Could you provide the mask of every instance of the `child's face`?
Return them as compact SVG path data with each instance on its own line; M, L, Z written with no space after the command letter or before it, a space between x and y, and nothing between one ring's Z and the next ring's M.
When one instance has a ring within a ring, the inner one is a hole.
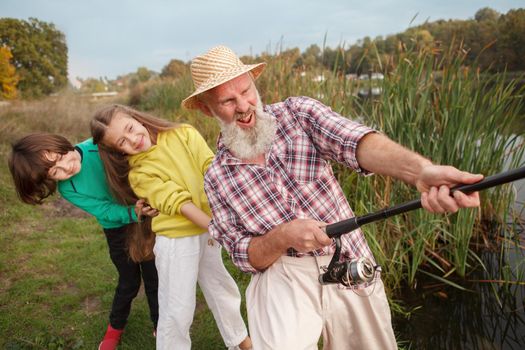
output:
M112 119L108 126L103 140L104 144L108 145L113 148L128 155L132 155L147 151L152 145L152 144L148 130L139 122L137 120L122 112L118 112Z
M56 181L61 181L66 180L72 177L80 172L81 168L81 157L79 153L75 149L65 154L61 154L53 152L49 152L44 155L49 160L55 162L55 165L49 169L48 174L49 178Z

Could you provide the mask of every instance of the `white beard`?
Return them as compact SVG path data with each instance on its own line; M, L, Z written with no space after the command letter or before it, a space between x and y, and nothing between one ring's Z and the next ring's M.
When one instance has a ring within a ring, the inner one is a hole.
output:
M221 129L222 141L234 156L240 159L245 160L252 159L265 153L269 150L272 142L274 140L277 127L275 119L268 113L264 112L260 97L257 92L257 103L256 107L248 112L249 114L255 109L255 126L249 129L243 129L234 122L230 123L224 123L221 119L217 118ZM236 114L235 121L241 118L246 114Z

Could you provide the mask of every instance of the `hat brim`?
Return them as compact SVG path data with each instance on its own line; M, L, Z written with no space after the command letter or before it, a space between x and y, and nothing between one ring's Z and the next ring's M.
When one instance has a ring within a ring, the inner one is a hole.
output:
M245 65L232 70L226 71L220 74L221 75L216 75L203 84L189 96L181 102L182 107L189 109L196 109L198 108L197 104L198 100L197 96L220 85L250 71L256 80L263 71L265 69L266 63L261 63L255 64L249 65Z

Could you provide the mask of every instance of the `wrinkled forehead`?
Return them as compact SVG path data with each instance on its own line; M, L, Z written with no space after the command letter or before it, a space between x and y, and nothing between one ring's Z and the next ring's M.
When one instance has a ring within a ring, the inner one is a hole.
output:
M227 81L203 93L208 99L214 102L219 102L224 99L226 99L233 95L240 93L247 90L251 88L255 88L254 82L252 76L248 73L246 73L233 79Z

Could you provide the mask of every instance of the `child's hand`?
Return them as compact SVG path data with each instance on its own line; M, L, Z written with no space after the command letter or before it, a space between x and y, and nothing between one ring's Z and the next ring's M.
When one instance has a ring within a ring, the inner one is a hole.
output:
M136 203L135 207L135 211L137 215L139 222L142 221L139 219L143 216L147 216L154 217L158 215L159 213L157 209L153 208L143 199L139 199Z

